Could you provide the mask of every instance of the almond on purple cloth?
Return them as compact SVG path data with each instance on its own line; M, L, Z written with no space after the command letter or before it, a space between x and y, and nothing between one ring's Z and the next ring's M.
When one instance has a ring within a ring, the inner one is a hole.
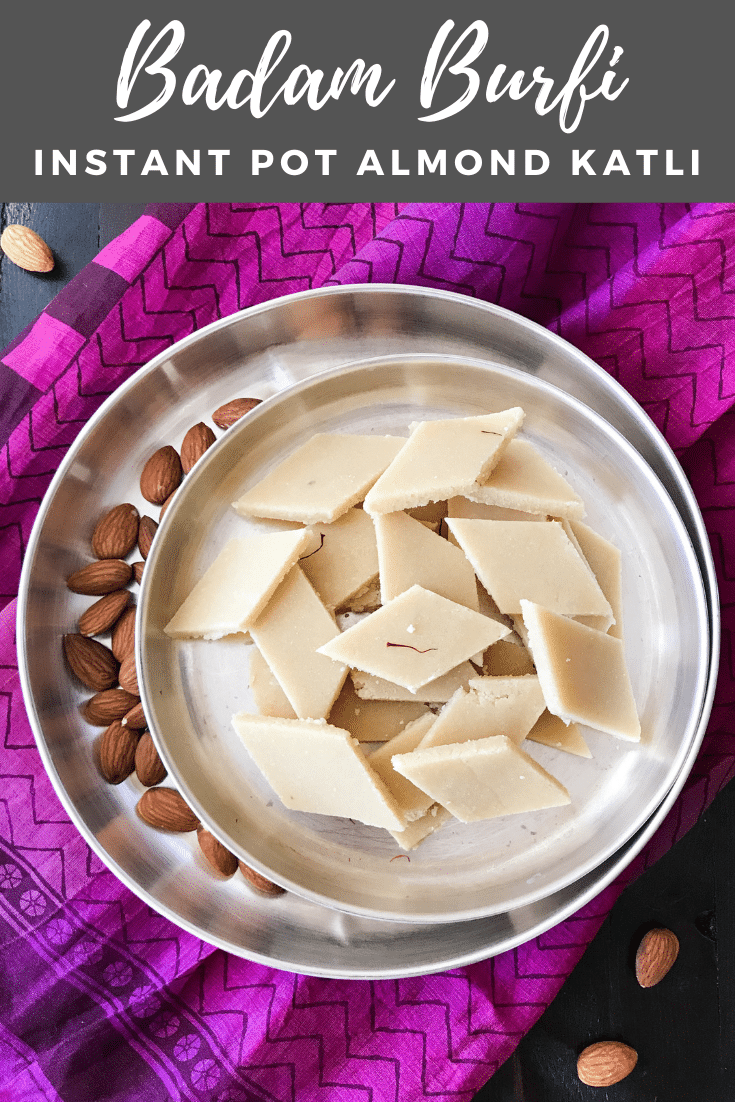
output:
M138 537L139 517L138 511L132 504L124 503L115 507L105 514L97 524L92 535L92 550L98 559L123 559L134 547Z
M199 422L191 427L187 432L182 442L180 455L183 471L188 474L195 464L215 441L216 437L212 429L203 422Z
M130 565L122 559L103 559L91 563L77 571L67 578L66 585L73 592L84 595L95 596L101 596L123 588L129 582L132 572Z
M262 399L254 398L238 398L222 405L212 414L212 419L217 426L222 429L228 429L241 418L262 402Z
M118 682L118 664L111 650L99 641L80 634L68 634L63 637L64 651L68 665L80 682L88 688L97 691L109 689Z
M135 771L140 782L146 787L153 787L163 781L167 774L167 770L158 753L150 734L147 730L142 735L137 745L135 757Z
M158 450L148 459L143 468L140 479L140 489L144 498L153 504L160 505L173 493L180 483L183 475L183 471L179 455L173 447L166 445Z
M200 826L197 833L198 842L205 857L215 870L225 877L232 877L238 869L238 858L233 854L213 835L207 830Z
M107 727L101 738L99 749L99 757L100 769L105 779L111 784L116 785L122 782L133 772L135 761L135 753L140 733L132 729L123 727L119 721L115 721Z
M112 592L103 596L92 605L88 607L79 619L79 633L85 636L94 636L109 631L130 604L131 594L126 588Z

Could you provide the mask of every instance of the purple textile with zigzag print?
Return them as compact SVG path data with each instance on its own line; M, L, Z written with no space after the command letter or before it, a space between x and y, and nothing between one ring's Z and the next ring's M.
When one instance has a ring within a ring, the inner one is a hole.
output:
M99 862L68 820L40 763L19 690L14 643L16 594L23 551L43 493L77 431L115 388L157 353L194 330L244 307L309 287L374 281L440 287L497 303L543 324L583 350L619 380L655 420L685 465L710 531L724 607L724 637L729 648L735 603L731 596L735 542L735 207L722 205L233 205L155 205L81 272L3 355L0 370L2 605L0 616L0 706L4 713L0 769L0 1097L34 1100L157 1102L164 1098L220 1102L351 1102L362 1097L387 1102L470 1100L552 1000L624 887L687 830L734 771L733 655L724 654L716 703L704 745L685 788L661 829L625 874L582 911L539 938L492 960L430 977L378 982L310 979L228 956L152 913Z

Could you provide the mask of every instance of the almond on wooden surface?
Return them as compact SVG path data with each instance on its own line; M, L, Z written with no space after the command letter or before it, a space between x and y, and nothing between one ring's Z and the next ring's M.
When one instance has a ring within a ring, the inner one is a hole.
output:
M0 247L8 259L18 266L28 271L42 273L50 272L54 266L54 258L51 250L45 241L28 226L17 224L10 224L5 229L0 237Z
M638 1062L638 1056L635 1050L622 1042L614 1041L602 1041L593 1044L584 1049L578 1058L577 1069L579 1079L588 1086L605 1087L618 1083L632 1072Z
M648 931L641 941L636 954L635 965L636 978L641 987L648 988L656 985L667 975L677 958L679 951L679 940L673 932L664 928L655 928Z

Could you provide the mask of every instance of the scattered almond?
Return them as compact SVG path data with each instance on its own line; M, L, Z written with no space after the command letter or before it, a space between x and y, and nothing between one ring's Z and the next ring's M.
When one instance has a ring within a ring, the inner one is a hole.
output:
M141 561L137 561L132 564L133 577L136 583L140 585L142 582L143 573L145 562Z
M122 720L122 725L135 730L141 730L147 727L147 721L144 712L142 702L139 701L130 711L126 713Z
M243 861L238 861L238 866L242 874L252 887L263 894L273 897L281 895L285 893L285 889L271 881L255 870L248 866Z
M216 438L212 429L203 422L199 422L188 430L182 442L181 449L181 462L184 473L188 473L211 445L215 442Z
M135 770L140 783L147 787L152 787L159 784L167 776L167 771L155 747L150 733L146 731L141 737L137 745L135 756Z
M187 832L195 830L199 825L199 820L176 790L158 787L148 789L139 799L136 810L142 820L154 828L174 832Z
M148 516L144 515L140 521L138 533L138 547L143 560L147 559L154 537L158 528L158 524L153 519Z
M200 826L197 835L200 847L204 855L211 865L223 876L230 877L234 875L238 867L238 860L217 838L204 828Z
M183 475L183 471L178 453L171 445L166 445L155 452L148 460L144 466L140 480L140 489L143 496L147 501L160 506L178 486Z
M227 429L256 406L261 403L262 399L252 398L239 398L226 403L218 408L212 415L212 419L217 426L222 429Z
M121 662L134 651L135 641L135 628L136 608L131 606L124 611L112 628L111 641L111 649L116 659Z
M122 689L112 688L97 693L86 702L82 709L83 718L92 726L107 726L116 720L122 720L126 713L138 702L136 697Z
M53 255L50 248L40 236L27 226L16 224L12 224L7 226L0 237L0 246L9 260L25 270L44 273L52 270L54 266Z
M121 688L137 697L140 696L138 685L135 655L134 653L128 653L122 661L119 668L118 680Z
M173 491L169 496L163 503L160 510L159 517L159 523L163 518L169 506L175 495L176 491Z
M578 1077L584 1084L596 1087L607 1087L619 1082L630 1074L637 1064L638 1056L635 1050L622 1042L612 1041L602 1041L588 1046L579 1056L577 1066Z
M664 928L655 928L647 932L640 944L636 954L635 967L636 977L641 987L647 988L658 984L670 970L677 958L679 951L679 940L673 932Z
M131 594L126 588L112 592L102 597L87 609L79 619L79 631L82 636L94 636L110 630L128 606L130 602Z
M63 644L67 662L73 673L86 687L95 691L110 689L118 681L118 664L110 649L98 641L79 634L68 634L63 637Z
M123 559L134 547L138 537L139 517L138 511L132 504L124 503L113 508L99 521L94 530L92 538L92 550L98 559Z
M133 771L135 763L135 754L139 736L138 732L129 728L123 727L119 721L114 721L107 728L102 736L99 749L100 769L105 779L111 784L119 784L129 776Z
M129 582L132 572L130 565L121 559L103 559L91 563L72 574L66 581L67 587L73 592L80 594L92 596L101 596L122 588Z

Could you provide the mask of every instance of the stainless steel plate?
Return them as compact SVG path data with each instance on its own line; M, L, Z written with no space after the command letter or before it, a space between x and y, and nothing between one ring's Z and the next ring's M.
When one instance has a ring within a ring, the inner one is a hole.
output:
M710 642L706 603L699 568L686 528L658 479L628 442L577 400L526 372L448 357L438 361L399 356L333 370L295 386L261 406L208 452L179 490L159 532L147 564L139 615L139 672L146 713L160 752L190 805L214 833L241 858L284 886L318 903L380 919L431 922L464 921L521 908L558 891L607 859L648 819L672 785L697 733L708 676ZM565 785L571 796L570 806L469 824L452 821L405 857L389 833L345 819L287 811L252 761L230 724L233 713L257 711L248 688L249 647L236 637L208 643L167 638L162 629L229 538L268 529L266 522L246 522L231 509L232 502L316 432L406 434L411 421L492 412L520 405L526 412L523 433L564 473L585 502L590 525L622 550L625 650L644 735L638 745L586 730L593 761L534 744L528 752Z
M716 679L716 659L712 659L698 733L664 802L625 847L587 877L521 911L467 923L421 926L382 922L340 914L289 894L274 902L257 899L238 878L224 884L213 879L189 838L166 836L142 828L132 812L141 789L132 780L116 789L101 783L91 752L96 735L78 717L79 694L68 678L61 658L60 635L73 627L87 602L64 589L63 578L88 558L88 535L104 509L124 499L145 506L137 493L139 470L150 452L165 442L178 444L189 426L238 393L270 396L327 368L402 353L475 358L528 371L576 395L622 432L656 472L679 509L694 544L706 587L713 655L719 653L719 623L713 563L694 495L669 449L640 407L607 374L576 350L534 324L497 308L443 292L386 286L308 292L248 310L202 330L151 362L109 399L77 439L48 492L28 546L18 608L20 665L26 699L42 757L64 806L88 842L121 880L154 908L205 940L251 959L305 973L359 978L421 974L478 960L515 946L562 920L602 889L646 842L674 800L690 768L707 721Z

